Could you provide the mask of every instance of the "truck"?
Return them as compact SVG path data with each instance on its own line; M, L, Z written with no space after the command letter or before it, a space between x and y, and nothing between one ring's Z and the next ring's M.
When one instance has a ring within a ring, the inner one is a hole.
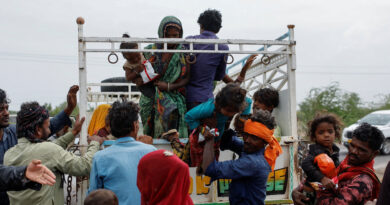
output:
M248 92L250 98L256 90L266 87L271 87L279 91L280 99L280 105L273 112L278 125L281 129L282 136L280 142L284 153L277 158L274 172L270 173L268 178L266 204L292 204L291 195L293 189L297 184L299 178L297 153L298 147L296 104L296 85L295 81L296 59L294 33L294 25L287 25L287 32L274 40L223 39L183 39L101 37L86 37L83 33L85 20L80 17L76 20L78 28L79 84L80 88L79 97L79 108L81 116L86 116L86 121L82 128L79 145L75 145L80 155L85 154L87 142L87 129L93 110L87 108L92 108L104 103L112 103L117 100L125 99L137 102L140 95L139 91L132 89L135 85L127 82L93 83L87 82L87 58L86 53L108 53L108 63L117 63L119 59L116 53L125 52L181 52L190 54L201 53L224 53L229 56L231 65L227 69L228 75L233 78L237 77L247 58L252 54L257 54L261 56L252 65L247 72L246 78L242 85ZM190 167L191 184L189 193L195 204L229 204L228 196L230 179L222 179L211 182L207 176L197 176L195 167ZM83 204L83 200L86 196L88 185L88 180L84 178L73 178L73 181L67 183L71 191L67 188L68 192L66 197L69 204ZM128 86L127 92L103 92L98 90L102 86ZM158 149L171 150L170 142L162 139L154 139L154 146ZM167 43L186 44L190 45L188 50L167 50ZM215 44L215 50L193 50L193 44ZM220 155L220 161L230 160L237 158L233 152L223 150ZM118 49L118 44L124 42L138 43L138 49ZM164 45L164 49L142 49L146 44L160 43ZM105 48L87 48L87 44L105 44ZM218 44L227 44L231 50L218 50ZM216 93L223 87L223 83L217 83L215 90ZM233 63L234 56L243 56L241 60ZM189 139L180 139L185 143ZM67 179L72 180L70 175Z

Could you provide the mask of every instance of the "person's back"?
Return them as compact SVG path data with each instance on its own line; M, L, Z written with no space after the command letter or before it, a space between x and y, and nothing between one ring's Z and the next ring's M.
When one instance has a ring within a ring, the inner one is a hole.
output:
M138 116L139 109L138 105L132 102L118 102L118 101L113 104L108 116L110 123L111 131L114 136L118 138L113 145L103 150L96 153L93 159L92 168L90 175L90 184L88 192L90 193L95 190L103 188L113 191L118 198L119 204L134 205L139 205L141 202L140 193L137 187L137 167L140 160L144 155L157 149L151 145L148 145L141 142L135 141L136 135L139 129Z
M225 74L226 65L225 58L226 54L218 54L200 53L196 55L196 63L191 66L190 73L191 79L186 87L187 91L187 95L186 98L187 102L204 102L213 97L214 81L217 80L217 81L222 80ZM217 36L212 32L208 31L204 31L201 35L187 37L187 38L200 39L217 39ZM194 44L194 50L214 50L214 44ZM229 50L228 46L219 44L218 47L219 50Z
M206 101L210 98L213 98L214 81L221 81L225 75L226 65L226 54L218 54L200 53L196 55L196 64L191 65L190 74L190 81L186 87L186 93L187 109L189 110L196 105ZM219 39L216 35L219 31L221 27L222 17L219 11L208 9L199 16L198 20L201 30L201 34L187 37L187 39ZM214 50L215 48L214 44L194 44L194 50ZM228 45L218 45L218 50L229 50Z
M137 179L137 167L140 159L146 154L157 149L155 147L136 141L130 137L117 139L112 146L100 151L95 154L93 165L97 167L91 172L91 176L99 177L104 185L103 187L114 192L118 197L120 204L138 204L135 202L140 202L140 194L136 185ZM100 171L96 175L93 173L96 169ZM92 183L91 186L95 186Z

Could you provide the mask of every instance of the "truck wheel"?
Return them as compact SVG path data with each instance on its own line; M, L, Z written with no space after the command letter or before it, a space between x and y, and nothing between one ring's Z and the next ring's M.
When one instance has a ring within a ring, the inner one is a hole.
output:
M386 155L390 154L390 139L389 138L385 139L385 140L382 146L381 153L385 155Z

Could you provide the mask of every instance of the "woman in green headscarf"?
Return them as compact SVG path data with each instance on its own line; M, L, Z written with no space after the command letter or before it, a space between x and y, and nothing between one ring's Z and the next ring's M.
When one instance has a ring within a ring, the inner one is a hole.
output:
M176 129L180 133L180 137L187 138L188 134L187 126L184 119L186 111L184 93L184 89L189 80L189 67L186 63L184 54L178 53L144 53L145 58L151 62L155 71L160 74L159 79L154 82L155 88L154 96L150 97L141 94L140 103L141 110L140 111L141 119L143 124L144 134L152 136L154 138L160 137L162 133L166 132L171 129ZM159 38L182 38L183 32L182 26L180 20L173 16L166 16L161 22L158 31ZM179 50L184 49L182 44L167 44L168 49L175 49ZM163 44L154 44L146 47L148 48L163 49Z

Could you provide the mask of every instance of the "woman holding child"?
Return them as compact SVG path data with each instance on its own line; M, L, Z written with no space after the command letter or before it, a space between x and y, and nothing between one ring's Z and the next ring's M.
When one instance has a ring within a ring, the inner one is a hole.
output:
M181 135L179 136L184 138L188 137L188 133L186 124L184 120L184 116L186 112L184 93L184 86L189 82L189 68L186 64L184 54L180 53L143 53L143 57L151 64L158 76L150 82L145 83L153 85L152 95L142 92L139 104L141 108L140 113L144 131L144 134L151 136L154 138L159 138L161 134L171 129L177 129ZM166 16L161 22L158 31L159 38L182 38L183 32L182 26L180 20L173 16ZM180 44L167 44L168 49L175 49L180 50L185 48ZM162 44L154 44L146 47L146 48L160 49L164 48ZM124 56L128 61L132 61L132 59L127 59L124 52ZM128 70L124 67L127 76ZM138 81L137 86L142 87Z

